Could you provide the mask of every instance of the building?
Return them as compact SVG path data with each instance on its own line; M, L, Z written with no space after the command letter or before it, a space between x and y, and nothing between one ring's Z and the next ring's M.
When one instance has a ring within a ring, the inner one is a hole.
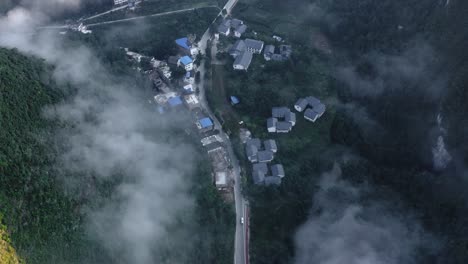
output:
M275 140L271 139L269 139L264 141L264 149L267 151L271 151L272 153L276 153L278 150L278 148Z
M193 70L191 71L186 72L185 76L184 77L184 82L191 84L194 84L195 80L195 74Z
M235 28L234 32L234 36L238 38L239 38L246 32L247 28L247 26L243 24L243 25L238 26L240 27Z
M180 58L178 63L179 67L181 65L186 69L184 70L189 71L193 70L193 60L188 56L184 56Z
M190 110L194 109L200 106L200 103L197 96L195 94L192 94L184 96L185 103Z
M276 132L276 125L278 121L278 119L276 118L271 118L267 119L267 126L268 132L272 133Z
M231 24L231 20L229 19L224 19L218 27L218 33L223 35L228 36L230 34Z
M195 91L195 89L194 89L192 84L187 84L183 86L183 90L184 94L193 94Z
M289 109L286 107L273 107L272 110L272 117L275 118L284 118L287 112L289 112Z
M240 54L246 50L245 42L242 40L237 40L231 48L229 52L230 55L234 58L235 58L240 55Z
M279 164L274 164L276 165L272 165L271 168L272 176L281 178L285 177L285 173L284 170L283 165Z
M307 121L308 120L312 122L315 122L318 118L318 114L314 111L312 109L308 108L304 113L304 117Z
M288 59L292 53L292 49L291 45L280 45L279 48L280 50L280 54L283 56L284 60Z
M260 54L262 51L264 44L264 42L262 41L251 39L245 39L245 43L247 51L252 52L250 53L255 53Z
M268 61L271 60L272 55L275 53L275 47L272 45L266 45L264 51L264 59Z
M260 140L256 138L252 138L252 139L247 140L246 145L246 155L249 161L253 163L258 161L258 152L261 148L261 142Z
M236 105L240 103L240 100L235 96L230 96L231 105Z
M179 107L183 105L183 102L180 96L175 96L177 97L173 97L169 98L167 102L168 104L171 108L175 108Z
M308 101L305 99L304 98L300 98L296 103L294 106L294 107L298 112L302 112L303 111L307 108L308 104Z
M272 161L274 158L274 153L270 151L265 150L263 151L258 151L257 155L257 159L259 163L266 163Z
M309 96L305 98L307 101L309 106L313 108L314 107L322 103L321 102L321 101L315 97L311 96Z
M206 118L199 119L197 123L197 125L198 129L202 131L202 132L212 130L214 127L213 121L208 117L204 117Z
M186 50L190 50L191 46L191 44L188 39L187 37L183 37L183 38L176 39L175 41L178 47L179 47Z
M279 133L286 133L290 132L292 128L292 124L289 122L282 121L278 121L276 125L276 132Z
M128 0L114 0L114 5L118 5L127 4L128 2Z
M289 110L288 108L288 112L286 112L284 117L285 121L291 123L292 126L295 126L296 122L296 114L293 112L289 111Z
M254 163L252 167L252 176L254 184L258 185L262 185L264 184L265 176L268 172L268 168L266 163Z
M228 187L228 176L226 171L219 171L215 173L215 185L219 190L224 189L227 187Z
M252 53L245 51L244 51L238 56L237 56L233 64L233 68L236 70L243 70L247 71L249 67L252 60Z
M269 186L273 185L277 186L281 185L282 180L281 179L281 178L273 176L268 176L264 178L264 184L267 186Z

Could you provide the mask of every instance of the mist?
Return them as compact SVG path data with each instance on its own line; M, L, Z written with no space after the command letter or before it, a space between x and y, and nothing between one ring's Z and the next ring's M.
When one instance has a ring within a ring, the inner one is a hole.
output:
M74 95L59 104L47 107L44 111L45 117L67 125L57 131L53 139L65 148L56 162L57 170L63 172L61 177L65 191L71 194L78 194L90 197L96 192L93 182L104 182L119 183L104 203L79 209L86 215L86 230L90 238L98 240L108 250L108 254L115 257L115 261L125 263L156 263L158 247L162 246L177 233L170 229L179 217L189 217L194 202L188 191L191 182L190 177L194 168L192 159L194 150L173 136L173 132L183 127L184 122L183 117L171 116L166 118L156 115L141 91L130 79L113 76L101 65L93 51L83 45L77 44L71 45L65 44L57 32L35 31L35 28L49 22L51 17L80 7L80 1L68 0L49 0L45 1L23 1L0 19L0 47L15 48L26 54L37 56L44 59L55 67L54 76L56 82L65 87L69 84L77 89Z
M295 236L296 253L295 264L397 264L418 263L418 252L425 250L435 251L438 243L407 210L403 210L395 200L389 199L385 201L377 200L373 197L368 198L374 191L371 186L365 184L355 185L343 179L340 165L335 164L332 170L323 174L319 182L319 190L313 197L313 206L310 212L309 218L298 230Z

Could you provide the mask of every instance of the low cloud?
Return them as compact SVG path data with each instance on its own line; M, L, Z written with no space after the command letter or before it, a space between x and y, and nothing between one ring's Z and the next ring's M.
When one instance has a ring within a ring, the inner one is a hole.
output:
M341 168L336 164L330 172L324 173L319 185L320 189L314 196L314 204L307 222L300 227L295 235L296 253L295 264L394 264L417 263L418 250L433 245L430 237L426 235L421 225L406 212L401 212L399 208L386 202L365 199L366 195L372 191L369 186L355 186L341 178Z

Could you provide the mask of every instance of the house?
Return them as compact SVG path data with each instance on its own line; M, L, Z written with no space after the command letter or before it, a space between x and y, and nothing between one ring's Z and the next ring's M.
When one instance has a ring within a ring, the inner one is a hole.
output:
M246 32L247 28L247 26L243 24L239 26L240 27L235 28L234 32L234 36L238 38L239 38Z
M190 48L192 45L188 39L189 38L178 38L180 39L176 39L175 41L178 47L185 51L186 52L190 52Z
M190 110L194 109L200 106L200 103L197 96L195 94L192 94L184 96L184 99L187 106Z
M228 185L228 181L227 172L225 171L219 171L215 173L215 186L219 189L223 189L227 187Z
M183 86L184 94L193 94L195 91L192 84L188 84Z
M114 0L114 5L116 5L127 4L128 2L128 0Z
M246 155L249 161L252 162L257 162L258 160L258 151L261 147L261 142L259 139L253 138L254 139L249 139L246 143Z
M286 113L290 111L287 107L273 107L272 110L272 117L275 118L284 118L286 114Z
M272 176L278 177L281 178L285 177L285 174L283 165L279 164L274 164L276 165L272 165L271 168Z
M178 64L180 57L181 56L169 56L168 59L168 64L173 65L178 65Z
M186 73L184 77L184 82L188 83L193 85L195 81L195 75L194 71L190 71L186 72Z
M259 185L263 185L264 183L265 176L268 172L268 168L266 163L255 163L257 164L253 164L252 171L252 176L254 184Z
M183 105L183 102L180 96L175 96L177 97L173 97L169 98L167 102L168 104L171 108L175 108L179 107Z
M292 48L291 45L281 45L279 46L280 52L280 53L283 57L285 60L289 58L292 52Z
M289 110L288 108L288 112L285 113L285 121L291 123L292 126L295 126L296 122L296 114L293 112L289 111Z
M245 43L247 51L252 52L250 53L255 53L260 54L263 48L264 44L264 42L262 41L251 39L245 39Z
M278 121L276 125L276 132L279 133L285 133L290 132L292 128L292 124L289 122L282 121Z
M294 106L294 107L298 112L302 112L303 111L307 108L308 104L308 101L305 99L304 98L300 98L296 103Z
M223 35L228 36L230 33L231 24L231 20L229 19L224 19L218 27L218 33Z
M308 120L312 122L315 122L318 118L318 114L314 111L312 109L308 108L304 113L304 117L307 121Z
M277 118L271 118L267 119L267 126L268 132L273 133L271 132L276 132L276 127L278 120Z
M311 96L309 96L305 98L307 101L310 107L314 108L316 106L322 103L321 102L321 101L315 97Z
M272 45L266 45L264 49L264 59L267 61L271 60L271 56L273 55L275 51L275 47Z
M229 52L230 55L234 58L235 58L240 55L240 54L246 50L245 42L242 40L237 40L231 48Z
M281 178L273 176L268 176L264 178L264 183L266 186L270 186L273 185L277 186L281 185L281 180L282 182Z
M252 60L252 53L245 51L244 51L238 56L237 56L233 64L233 68L236 70L243 70L247 71Z
M197 125L198 129L202 131L202 132L212 130L214 127L213 121L208 117L204 117L206 118L199 119L197 123Z
M181 65L186 69L184 70L189 71L193 70L193 60L188 56L184 56L180 58L178 63L179 67Z
M272 161L274 158L274 153L270 151L265 150L263 151L258 151L257 156L259 164L260 163L264 163Z
M276 153L278 150L277 146L276 141L272 139L269 139L264 141L264 149L267 151L272 151L270 152Z
M242 20L236 19L232 19L230 23L230 26L235 29L244 24Z
M230 96L231 105L236 105L240 103L239 99L235 96Z

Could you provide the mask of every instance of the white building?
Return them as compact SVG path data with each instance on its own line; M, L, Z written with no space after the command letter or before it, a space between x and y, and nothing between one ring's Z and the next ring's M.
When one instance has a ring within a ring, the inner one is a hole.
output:
M184 70L189 71L193 70L193 60L188 56L184 56L179 59L178 64L180 67L181 65L186 69Z

